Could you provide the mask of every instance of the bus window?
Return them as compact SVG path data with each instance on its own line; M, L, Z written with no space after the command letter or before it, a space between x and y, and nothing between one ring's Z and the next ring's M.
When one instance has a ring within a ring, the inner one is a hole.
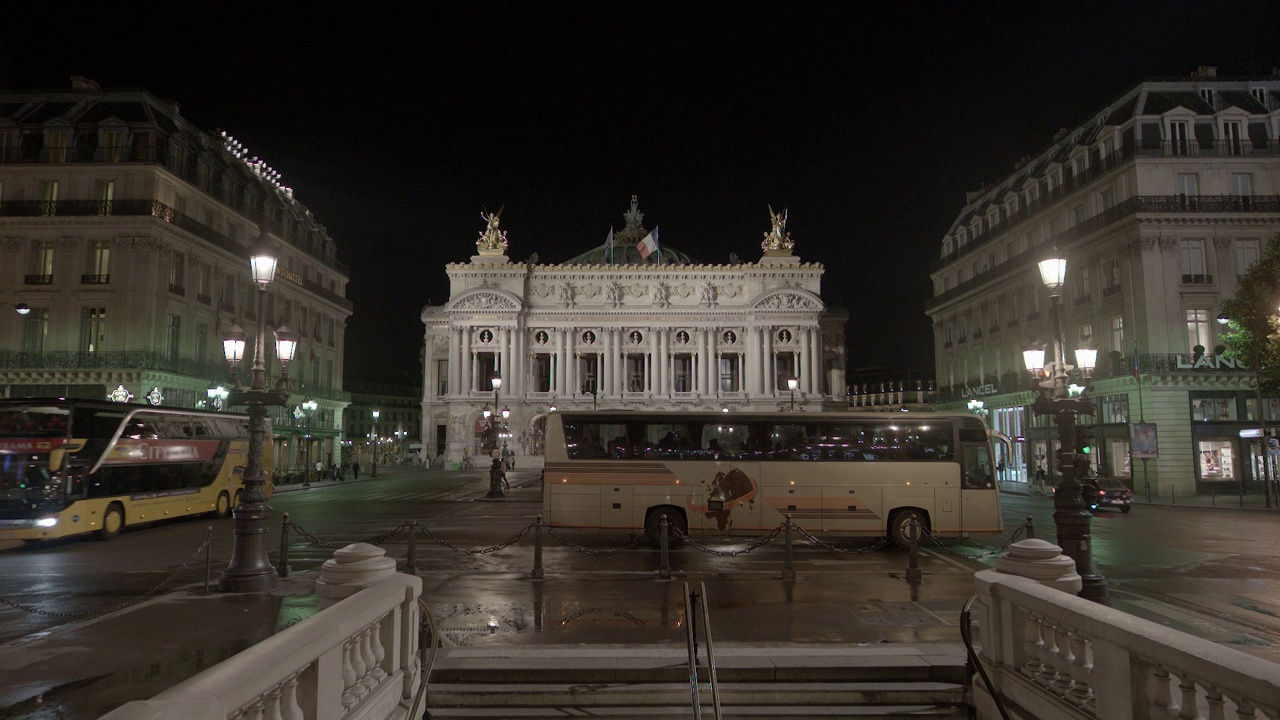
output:
M964 448L964 470L962 480L962 487L968 489L993 488L992 468L987 446L967 445Z
M566 419L564 423L564 429L567 446L567 454L570 459L581 459L615 457L625 457L628 450L627 432L627 423L614 421Z
M765 458L775 460L803 460L820 459L821 454L816 445L817 438L821 435L819 423L778 423L766 426L766 439Z
M699 442L696 448L697 459L725 460L740 459L747 457L746 451L747 443L750 434L748 425L740 423L707 423L702 428Z
M668 419L656 422L645 422L640 425L640 438L642 456L646 459L692 459L696 457L694 435L688 422L671 423Z

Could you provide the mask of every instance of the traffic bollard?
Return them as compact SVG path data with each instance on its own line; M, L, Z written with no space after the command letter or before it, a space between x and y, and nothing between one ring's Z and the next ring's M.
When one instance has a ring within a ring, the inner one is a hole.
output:
M406 572L413 575L417 575L416 554L416 541L417 529L416 524L411 524L408 539L407 557L406 564Z
M288 556L288 528L290 524L289 513L285 512L282 516L280 543L277 573L278 577L282 579L287 578L289 573Z
M664 513L660 518L659 524L660 532L660 564L659 577L662 579L671 579L671 571L669 560L668 521Z
M910 524L909 529L910 546L909 559L909 563L906 573L906 578L910 581L917 581L922 579L922 572L918 564L918 555L919 523L913 519Z
M536 519L535 526L534 549L534 566L530 577L533 579L543 579L544 575L543 564L542 531L542 516L540 513Z
M785 517L784 546L784 566L782 574L782 580L794 580L796 576L793 564L793 547L792 524L792 517L788 513Z
M1033 518L1031 515L1027 515L1025 524L1026 532L1026 539L1035 539Z
M210 590L211 566L211 550L212 528L210 525L208 528L205 550L205 566L204 589L204 594L209 594Z

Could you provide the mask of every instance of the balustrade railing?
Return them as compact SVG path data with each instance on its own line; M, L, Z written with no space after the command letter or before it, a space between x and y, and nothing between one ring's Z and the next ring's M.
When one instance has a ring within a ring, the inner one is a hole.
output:
M252 652L240 653L146 701L133 701L103 716L103 720L137 720L160 717L182 717L191 720L247 720L265 718L284 720L324 720L353 717L376 719L403 716L410 705L422 669L418 657L417 637L421 578L397 573L255 645Z
M1159 718L1250 718L1256 720L1280 720L1280 665L1204 640L1040 584L1027 578L986 570L975 574L980 657L996 693L1007 706L1017 706L1021 716L1049 720L1143 720ZM972 688L979 719L1000 717L985 684L975 681Z

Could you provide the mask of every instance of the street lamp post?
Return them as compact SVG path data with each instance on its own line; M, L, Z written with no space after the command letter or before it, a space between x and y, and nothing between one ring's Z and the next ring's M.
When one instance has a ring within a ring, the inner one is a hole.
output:
M1038 394L1030 409L1036 414L1053 417L1058 431L1060 447L1058 454L1061 482L1054 496L1054 518L1058 543L1065 554L1073 559L1083 582L1080 597L1104 603L1110 598L1106 580L1095 568L1092 556L1090 527L1092 514L1082 495L1082 488L1076 477L1076 455L1075 451L1076 415L1092 415L1096 410L1090 400L1071 396L1061 315L1061 299L1067 261L1058 255L1056 249L1051 257L1039 263L1040 274L1049 294L1053 321L1053 360L1046 367L1043 349L1030 349L1024 352L1024 362L1037 380L1033 388ZM1082 348L1076 351L1077 363L1086 377L1091 375L1096 359L1096 350ZM1047 368L1051 377L1046 381L1039 381Z
M1263 478L1265 505L1268 509L1273 507L1266 419L1266 415L1262 400L1260 347L1262 340L1262 318L1255 318L1254 322L1250 323L1250 330L1252 335L1254 380L1256 397L1256 411L1258 416L1259 428L1260 457L1263 471ZM1230 316L1225 312L1218 315L1217 321L1225 326L1230 320Z
M13 303L5 300L4 302L0 302L0 305L8 305L12 306L16 314L24 316L29 314L31 310L30 306L25 303Z
M374 433L373 442L372 473L371 477L377 477L378 451L379 436L378 435L378 420L380 416L380 411L376 409L372 411Z
M266 322L265 309L266 286L273 282L277 261L270 238L264 232L257 240L251 252L250 262L253 281L258 284L256 337L250 387L246 390L240 386L236 369L243 357L245 332L233 324L224 340L224 354L229 364L234 388L228 395L228 405L246 405L249 418L249 444L242 493L233 513L234 521L232 559L221 577L220 588L222 592L258 592L273 589L279 579L267 556L270 509L266 502L263 448L267 433L267 406L287 406L287 369L296 349L296 337L283 326L276 329L276 351L281 367L280 377L272 389L267 389L264 350Z
M313 399L308 399L300 405L303 413L306 430L304 434L305 450L304 487L309 487L312 468L310 460L311 456L311 448L310 419L318 408L318 404ZM318 476L317 481L322 480Z
M795 408L795 392L798 387L798 379L794 377L787 378L787 385L790 392L790 408L793 412Z

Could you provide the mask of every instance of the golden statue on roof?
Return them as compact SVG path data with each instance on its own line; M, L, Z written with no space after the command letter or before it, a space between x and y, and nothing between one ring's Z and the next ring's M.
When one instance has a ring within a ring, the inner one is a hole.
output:
M479 232L479 238L476 243L479 255L500 255L505 254L508 244L506 231L499 229L500 217L505 205L496 213L488 213L482 210L481 217L486 223L486 230Z
M764 234L764 239L762 243L762 250L767 254L774 254L785 255L790 253L794 246L794 242L786 228L788 213L786 208L781 212L776 212L768 205L772 226L772 230Z

